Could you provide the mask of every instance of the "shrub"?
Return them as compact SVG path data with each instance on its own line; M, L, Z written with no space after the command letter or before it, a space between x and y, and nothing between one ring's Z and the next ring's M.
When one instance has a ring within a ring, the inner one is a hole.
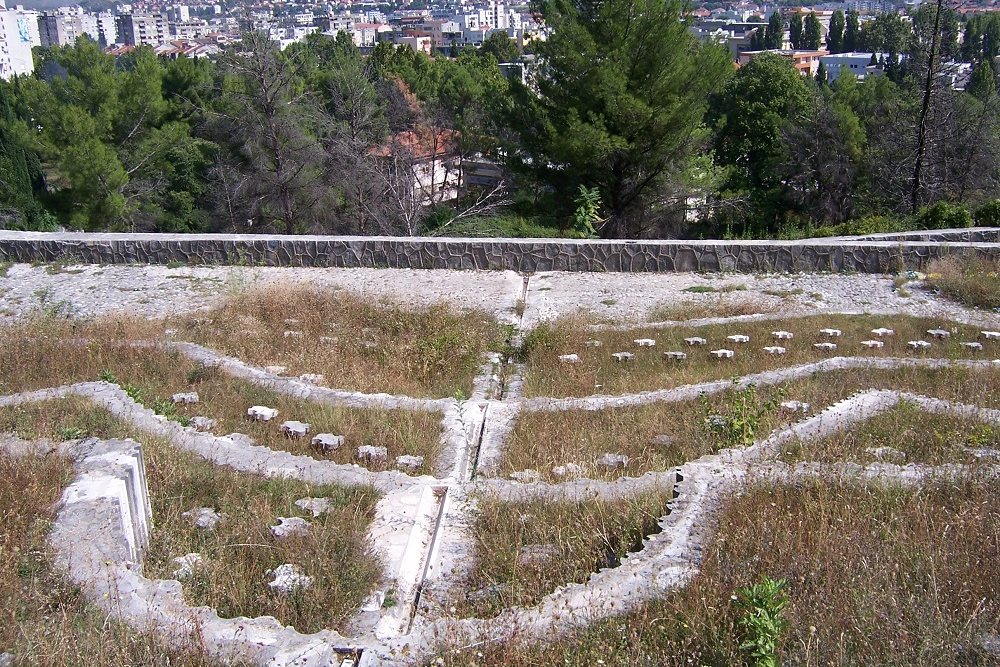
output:
M734 597L734 603L740 609L741 615L737 622L740 633L740 652L744 656L745 664L755 667L776 667L780 666L779 650L783 635L789 626L783 612L789 603L784 590L786 583L784 579L775 580L765 575L759 583L739 589Z
M987 227L995 227L1000 226L1000 199L996 199L983 204L976 209L973 214L973 218L976 226Z
M967 228L973 226L973 218L967 208L961 205L943 201L939 201L931 206L923 208L918 215L917 229L940 229Z

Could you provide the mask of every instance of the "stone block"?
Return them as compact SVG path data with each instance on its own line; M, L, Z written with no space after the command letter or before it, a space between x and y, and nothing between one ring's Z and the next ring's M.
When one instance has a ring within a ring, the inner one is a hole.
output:
M197 392L184 392L182 393L176 393L172 395L172 402L175 404L195 404L199 402L199 396Z
M307 435L312 425L298 421L290 420L291 421L286 421L281 424L281 432L289 438L298 438Z
M280 539L285 539L291 537L301 537L307 535L311 524L307 521L299 517L277 517L278 523L270 527L271 534Z
M884 342L877 340L866 340L861 342L862 346L869 349L880 349L884 347Z
M713 350L709 353L718 359L732 359L734 356L734 351L723 348Z
M319 498L308 497L296 500L294 504L305 511L311 512L315 518L330 510L331 504L329 499L321 497Z
M291 330L287 330L283 332L283 338L300 338L304 336L303 332L299 331Z
M749 336L740 334L728 335L726 340L735 343L748 343L750 339Z
M706 345L708 341L704 338L700 337L689 337L684 339L685 343L686 343L690 346L701 345Z
M962 346L970 350L979 351L983 350L983 346L982 343L976 342L962 342Z
M821 351L833 351L837 349L837 344L829 342L822 342L820 343L814 343L813 345L814 349Z
M271 589L277 593L287 595L299 590L308 589L313 583L313 578L304 574L301 568L293 564L283 564L268 572L273 576L273 580L267 584Z
M929 329L926 333L932 337L938 339L945 339L950 338L952 332L942 329Z
M781 346L766 346L762 349L768 354L773 355L782 355L786 353L786 348Z
M629 461L629 457L623 454L609 453L605 453L595 459L595 465L603 468L612 469L624 469L627 465Z
M248 409L247 414L248 418L255 421L270 421L278 415L278 410L264 406L253 406Z
M603 342L599 340L592 340L594 339L585 341L585 346L589 348L595 348L603 346Z
M794 334L792 332L781 330L777 331L772 331L771 334L775 339L780 340L791 340L794 338Z
M575 478L582 476L584 471L582 467L574 463L567 463L569 464L554 466L551 470L553 476L560 479Z
M871 330L871 334L879 338L893 336L895 335L895 330L888 328L881 327Z
M1000 332L996 331L981 331L981 335L987 340L1000 340Z
M927 341L921 340L912 340L907 343L909 347L916 351L925 351L931 347L931 343Z
M397 469L410 472L414 472L420 469L424 463L424 456L408 455L401 455L395 458L395 465Z
M786 401L780 403L780 408L783 412L798 413L804 413L809 412L811 407L809 403L798 401Z
M618 362L627 362L632 360L636 357L633 353L627 352L616 352L611 355L614 360Z
M190 425L198 431L210 431L215 427L216 421L210 418L202 416L198 416L191 418Z
M841 337L843 332L839 329L831 328L824 328L820 329L820 333L825 336L830 337Z
M383 463L387 462L388 456L388 451L386 447L379 446L363 445L358 448L356 454L357 458L368 463Z
M185 579L193 576L195 570L203 564L203 556L199 553L189 553L183 556L173 558L172 562L176 564L177 568L173 571L171 576L176 579Z
M679 361L687 359L687 353L680 351L669 351L664 353L664 356L668 359Z
M652 347L656 345L655 339L645 338L640 338L633 341L634 344L640 347Z
M224 517L224 515L218 513L216 509L208 507L200 507L182 513L181 517L191 521L196 528L207 530L213 530Z
M580 359L577 354L573 353L574 354L569 354L559 355L558 358L561 362L566 363L579 363Z
M345 436L326 433L318 434L312 438L311 445L323 453L328 453L336 450L345 444Z

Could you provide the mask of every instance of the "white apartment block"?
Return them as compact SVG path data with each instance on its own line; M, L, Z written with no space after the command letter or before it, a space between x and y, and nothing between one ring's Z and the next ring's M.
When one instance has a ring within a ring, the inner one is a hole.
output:
M15 76L29 75L33 72L34 66L32 55L31 31L29 27L30 17L24 15L17 10L6 10L0 2L0 79L9 80Z

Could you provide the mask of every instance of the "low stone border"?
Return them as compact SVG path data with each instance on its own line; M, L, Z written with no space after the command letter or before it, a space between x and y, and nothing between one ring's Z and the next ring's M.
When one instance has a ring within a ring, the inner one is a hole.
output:
M491 239L203 234L125 234L53 233L0 231L0 260L23 262L71 261L81 263L130 264L182 262L189 265L226 265L508 270L526 272L549 271L642 272L784 272L849 271L865 273L891 273L906 268L921 269L931 260L954 252L1000 259L1000 243L950 240L957 232L944 231L941 236L917 240L817 239L791 241L625 241L546 239ZM976 232L986 238L997 230L981 229Z

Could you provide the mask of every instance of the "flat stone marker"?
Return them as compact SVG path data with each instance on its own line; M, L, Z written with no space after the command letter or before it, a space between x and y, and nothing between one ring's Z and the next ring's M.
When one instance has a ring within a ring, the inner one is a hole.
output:
M976 342L962 342L962 346L968 349L973 350L980 351L984 349L982 343Z
M271 533L278 539L283 539L291 537L304 536L308 534L311 524L307 521L299 517L277 517L278 523L270 528Z
M614 360L618 362L627 362L633 360L635 356L633 353L627 352L616 352L611 355Z
M820 333L828 337L839 337L842 335L842 331L838 329L830 328L824 328L820 330Z
M515 481L523 483L534 483L540 481L540 475L537 470L530 469L520 471L516 471L510 474L510 478Z
M202 416L198 416L191 418L190 425L198 431L210 431L215 427L216 423L214 419Z
M880 338L895 335L895 330L888 328L881 327L871 330L871 334L875 336Z
M309 431L312 425L298 421L290 420L281 424L281 432L290 438L304 437Z
M869 349L880 349L884 347L884 342L877 340L866 340L861 342L862 346Z
M310 373L300 375L299 379L303 382L310 384L317 385L322 385L325 381L325 376L322 374Z
M931 336L938 339L945 339L950 338L951 334L949 331L941 329L929 329L926 333Z
M926 350L931 347L931 343L926 341L920 340L912 340L907 343L908 346L917 351L921 351Z
M292 318L288 318L284 320L284 324L289 325L295 325L299 324L299 320L297 319Z
M320 498L307 497L295 501L295 505L305 511L311 512L314 517L318 517L330 510L331 504L329 498L319 497Z
M172 402L175 404L195 404L199 402L199 396L197 392L184 392L182 393L177 393L172 395Z
M835 343L825 342L820 343L814 343L813 346L815 349L823 351L831 351L836 350L837 346Z
M519 551L517 558L517 564L523 567L535 567L540 566L556 558L560 555L559 549L556 545L548 544L531 544L523 546Z
M301 331L287 330L282 333L285 338L298 338L303 336L303 333Z
M787 401L780 403L781 410L785 412L802 413L810 411L810 404L802 401Z
M642 347L652 347L656 345L655 339L643 338L633 340L635 345Z
M277 375L282 375L286 373L287 367L279 365L273 365L271 366L265 366L264 371L270 374Z
M622 469L626 467L629 461L629 457L623 454L605 453L595 459L595 465L609 469Z
M777 331L772 331L771 334L775 339L780 340L790 340L794 338L794 334L792 332L781 330Z
M713 350L709 353L718 359L730 359L734 357L734 351L722 348Z
M275 578L267 584L271 589L277 593L287 595L299 590L303 590L309 588L313 583L313 578L304 574L298 566L291 564L283 564L267 572Z
M1000 340L1000 332L994 331L981 331L981 335L988 340Z
M552 475L558 478L573 478L580 477L584 472L582 467L575 463L567 463L569 464L555 466L551 469Z
M400 455L395 460L395 465L397 469L413 472L422 467L424 463L424 456L408 455Z
M669 351L664 353L664 356L669 359L678 361L687 359L687 353L680 351Z
M171 559L178 567L173 571L171 576L176 579L186 579L192 577L195 569L203 564L203 558L200 553L195 552Z
M704 338L698 337L690 337L683 339L689 346L702 345L706 345L708 341Z
M371 463L383 463L387 461L388 455L387 447L378 446L364 445L359 447L356 453L356 457L361 460Z
M727 340L734 343L748 343L750 340L749 336L740 334L733 335L727 336Z
M603 344L603 342L599 340L588 340L584 343L586 347L591 348L601 347Z
M907 457L904 452L895 448L884 446L867 448L866 447L865 452L880 461L896 463L902 463L906 461Z
M762 349L768 354L773 355L782 355L786 353L786 348L779 346L766 346Z
M253 406L248 409L247 414L248 418L255 421L270 421L278 415L278 410L264 406Z
M213 530L218 523L222 520L223 516L217 512L214 508L204 507L200 507L182 513L182 518L191 520L195 527L206 530Z
M564 363L579 363L580 359L576 353L571 354L559 355L558 359Z
M339 337L335 336L321 336L319 339L321 343L328 344L334 344L339 341Z

